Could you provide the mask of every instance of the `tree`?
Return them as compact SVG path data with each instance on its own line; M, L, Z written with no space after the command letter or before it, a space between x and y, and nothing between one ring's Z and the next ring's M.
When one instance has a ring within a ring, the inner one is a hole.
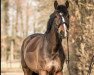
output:
M2 3L2 25L1 23L2 29L2 35L4 36L1 37L2 41L2 46L3 44L2 51L3 55L1 56L5 59L3 60L7 60L8 55L7 57L8 45L7 46L8 41L7 39L8 35L8 30L9 22L8 9L9 4L8 0L3 0L1 1ZM5 45L5 43L6 43L6 44Z
M92 0L69 0L70 2L70 10L69 8L70 12L70 35L69 39L70 37L70 49L72 49L72 54L70 59L71 61L70 60L70 65L73 64L75 65L73 66L69 66L72 68L72 72L71 70L72 75L87 75L88 73L90 63L91 59L94 54L94 41L93 43L94 39L94 21L93 23L94 17L94 1ZM94 74L92 71L92 75ZM93 69L94 71L94 68Z

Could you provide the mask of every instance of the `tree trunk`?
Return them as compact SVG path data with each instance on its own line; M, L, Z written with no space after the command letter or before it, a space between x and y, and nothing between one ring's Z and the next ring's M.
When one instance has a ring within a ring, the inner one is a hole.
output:
M4 18L3 26L3 36L4 38L2 43L4 44L4 49L3 47L4 52L3 50L4 54L2 55L4 55L4 59L7 60L7 56L8 44L7 46L8 42L7 39L8 35L8 31L9 21L8 11L8 7L9 5L8 0L4 0L2 1L3 5L3 20Z
M73 66L69 66L73 69L71 69L71 74L74 75L87 75L89 70L89 67L91 59L94 54L94 21L93 23L94 19L94 1L92 0L69 0L70 2L70 10L69 8L70 14L70 38L69 36L70 40L70 49L72 49L72 53L70 57L71 57L70 62L71 65L75 65ZM93 72L92 70L91 75L93 75L94 73L94 65L92 68Z

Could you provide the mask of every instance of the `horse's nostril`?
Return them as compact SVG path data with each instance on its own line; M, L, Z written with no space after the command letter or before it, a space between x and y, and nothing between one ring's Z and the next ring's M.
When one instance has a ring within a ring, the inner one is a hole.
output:
M63 39L64 38L68 35L63 31L60 31L60 35Z
M64 36L64 33L65 32L61 31L60 34L60 35L63 39Z

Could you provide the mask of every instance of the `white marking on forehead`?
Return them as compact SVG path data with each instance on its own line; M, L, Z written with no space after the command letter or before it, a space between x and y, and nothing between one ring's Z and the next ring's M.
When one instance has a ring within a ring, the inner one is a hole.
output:
M63 22L65 22L65 20L63 16L62 17L62 13L59 13L61 16Z
M64 22L65 22L65 20L63 16L62 17L62 13L58 13L61 15L62 21L64 24L63 23L64 29L64 35L66 38L67 34L67 28Z
M64 28L64 36L66 37L67 36L67 32L65 31L67 31L67 27L66 27L65 23L63 24ZM65 22L65 20L63 16L62 17L62 13L60 13L62 20L62 22Z
M62 15L62 13L58 13L61 15Z

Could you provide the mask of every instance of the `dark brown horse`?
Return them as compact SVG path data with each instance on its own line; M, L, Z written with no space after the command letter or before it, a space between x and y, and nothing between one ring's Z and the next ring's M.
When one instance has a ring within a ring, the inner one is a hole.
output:
M67 1L65 5L57 5L59 4L55 1L54 5L55 9L54 13L51 14L49 21L48 20L47 31L46 30L45 34L34 34L27 37L24 41L22 45L21 52L21 60L22 68L24 72L24 75L33 75L37 74L42 75L63 75L62 71L65 58L65 56L61 42L62 42L62 38L67 36L68 22L69 18L68 20L68 13L67 9L68 7L68 3Z

